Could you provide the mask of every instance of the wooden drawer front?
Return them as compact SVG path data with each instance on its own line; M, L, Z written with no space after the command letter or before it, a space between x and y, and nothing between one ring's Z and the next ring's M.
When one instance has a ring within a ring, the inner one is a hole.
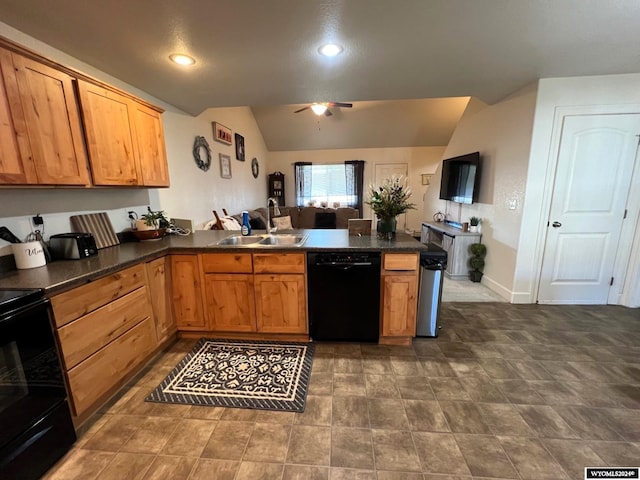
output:
M305 253L280 253L276 254L253 254L254 269L254 273L305 273Z
M120 335L147 317L151 316L146 287L142 287L79 319L60 328L58 334L66 369L70 369L115 339Z
M221 254L202 254L202 268L205 273L252 273L252 263L251 254L219 253Z
M151 318L148 318L69 371L68 378L75 415L80 415L121 380L153 351L155 344L154 324Z
M144 264L140 264L129 268L55 296L51 298L56 326L60 327L130 292L144 285L145 279Z
M418 253L408 253L404 254L384 254L383 259L383 270L400 271L414 271L418 269L419 263L419 257Z

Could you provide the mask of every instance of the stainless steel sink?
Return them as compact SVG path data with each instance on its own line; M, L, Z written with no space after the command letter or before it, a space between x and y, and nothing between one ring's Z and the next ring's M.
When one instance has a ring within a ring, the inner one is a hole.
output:
M224 246L240 246L263 247L276 247L281 246L298 247L304 244L307 238L307 235L301 234L268 234L266 235L253 235L249 236L235 235L222 239L215 243L215 245Z
M257 246L291 246L295 247L303 245L307 238L307 235L301 234L271 234L269 235L264 235Z
M255 235L250 236L234 235L216 242L216 245L223 245L238 246L256 244L264 237Z

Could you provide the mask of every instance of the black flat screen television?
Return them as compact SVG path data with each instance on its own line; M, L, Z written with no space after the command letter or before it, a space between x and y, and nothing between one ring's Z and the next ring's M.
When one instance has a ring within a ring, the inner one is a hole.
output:
M470 204L478 201L478 197L480 176L480 156L479 152L475 152L468 154L443 160L440 194L439 198L460 203Z

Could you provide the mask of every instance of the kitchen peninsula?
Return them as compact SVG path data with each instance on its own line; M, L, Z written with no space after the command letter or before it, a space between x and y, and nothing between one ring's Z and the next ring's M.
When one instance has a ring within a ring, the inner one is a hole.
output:
M349 236L347 230L314 230L295 230L307 238L301 246L248 245L242 246L217 245L220 241L239 232L225 231L199 231L187 236L169 236L156 241L128 243L100 250L98 255L84 259L57 261L36 269L11 271L0 275L0 288L42 288L52 302L54 327L59 345L76 423L80 423L100 406L156 353L174 340L176 335L188 337L210 336L231 338L272 339L299 341L309 341L307 275L307 253L322 252L353 254L372 252L380 255L380 344L409 344L415 333L419 269L419 252L428 248L409 235L399 234L391 241L371 236ZM367 298L353 300L367 302Z

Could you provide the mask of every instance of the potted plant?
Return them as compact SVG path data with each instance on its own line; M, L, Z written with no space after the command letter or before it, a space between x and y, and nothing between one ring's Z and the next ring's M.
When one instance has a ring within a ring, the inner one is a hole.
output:
M471 255L468 261L470 269L469 273L469 277L472 282L480 282L483 275L483 271L485 264L484 258L486 255L487 250L485 245L480 243L476 243L469 246L469 251Z
M476 232L478 231L478 227L481 220L479 217L473 216L469 219L470 228L469 226L469 231L472 232Z
M147 213L143 214L140 219L136 220L136 230L133 231L134 236L140 240L158 239L164 236L167 228L170 223L166 217L164 211L153 211L147 206Z
M387 238L393 238L395 234L397 221L396 217L410 209L415 209L415 204L408 201L412 193L407 186L405 180L400 177L394 176L389 179L386 179L382 185L376 189L371 184L369 188L369 200L365 202L371 208L378 218L377 229L378 233L383 235Z
M143 214L140 219L136 221L136 229L140 231L150 230L154 230L162 228L165 228L169 226L169 221L166 217L164 211L153 211L147 206L147 213Z

